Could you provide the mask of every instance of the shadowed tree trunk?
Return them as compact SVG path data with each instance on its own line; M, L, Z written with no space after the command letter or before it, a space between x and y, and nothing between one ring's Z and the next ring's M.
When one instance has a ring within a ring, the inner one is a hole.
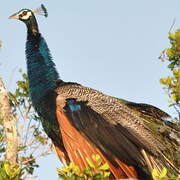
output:
M6 157L5 159L11 163L14 164L17 162L17 156L18 140L17 136L16 121L14 117L13 119L13 115L11 111L11 107L10 107L8 95L2 80L0 77L0 120L4 127L5 136L6 142Z

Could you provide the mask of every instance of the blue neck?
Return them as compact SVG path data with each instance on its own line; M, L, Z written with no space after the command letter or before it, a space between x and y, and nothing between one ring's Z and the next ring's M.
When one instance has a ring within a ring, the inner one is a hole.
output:
M30 87L30 92L33 104L34 105L36 106L43 98L53 91L56 87L56 81L58 80L59 76L56 70L55 65L52 60L51 54L45 41L39 32L34 34L30 32L28 32L27 40L26 45L26 53L27 63L28 75Z

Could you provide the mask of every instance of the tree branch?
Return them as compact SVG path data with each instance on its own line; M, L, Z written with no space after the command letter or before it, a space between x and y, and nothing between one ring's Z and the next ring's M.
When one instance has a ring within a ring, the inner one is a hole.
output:
M5 87L1 78L0 79L0 120L2 123L4 127L6 140L6 160L13 164L17 163L17 157L18 141L17 134L16 121L12 114L7 91L5 88Z

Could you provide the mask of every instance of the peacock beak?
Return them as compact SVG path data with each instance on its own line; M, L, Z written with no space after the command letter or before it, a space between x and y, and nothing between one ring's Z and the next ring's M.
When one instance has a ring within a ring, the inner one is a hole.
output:
M19 19L19 15L16 13L10 16L9 15L9 19Z

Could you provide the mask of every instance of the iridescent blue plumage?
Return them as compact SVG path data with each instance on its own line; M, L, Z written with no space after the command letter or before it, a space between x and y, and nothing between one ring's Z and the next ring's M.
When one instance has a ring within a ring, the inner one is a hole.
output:
M27 64L28 74L30 85L30 91L32 99L33 104L35 105L45 96L50 92L55 89L56 85L56 81L58 80L59 76L55 68L55 64L53 63L52 58L47 45L45 41L41 36L42 35L38 33L34 38L31 34L28 34L28 36L26 46L26 52Z
M40 33L36 33L34 36L32 33L28 32L28 35L26 45L26 52L27 64L28 76L30 87L30 92L33 105L36 110L41 118L42 123L43 127L46 132L51 138L57 142L59 142L59 131L55 113L55 100L56 96L54 92L54 90L56 87L56 81L58 80L59 76L55 68L55 64L53 63L51 55L47 45Z
M68 99L66 103L72 113L75 112L79 111L80 109L81 111L81 107L78 103L77 105L77 101L74 99Z

